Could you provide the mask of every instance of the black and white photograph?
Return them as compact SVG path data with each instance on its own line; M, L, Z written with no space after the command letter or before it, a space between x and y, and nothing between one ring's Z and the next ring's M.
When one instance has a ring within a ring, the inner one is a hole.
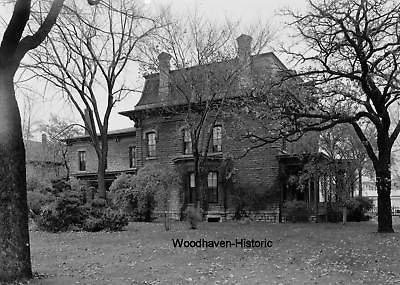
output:
M400 284L400 0L19 0L0 0L0 285L70 285L253 284L295 285L300 284Z

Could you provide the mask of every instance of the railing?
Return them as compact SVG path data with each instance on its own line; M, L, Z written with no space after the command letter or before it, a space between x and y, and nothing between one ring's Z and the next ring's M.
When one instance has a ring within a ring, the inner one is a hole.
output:
M400 207L398 206L392 206L391 209L392 216L400 216ZM373 214L377 214L378 210L376 206L374 206L369 212Z

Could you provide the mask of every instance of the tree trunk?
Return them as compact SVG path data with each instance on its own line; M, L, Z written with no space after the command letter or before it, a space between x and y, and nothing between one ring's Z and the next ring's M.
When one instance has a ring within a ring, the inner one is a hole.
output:
M362 191L363 193L362 189L363 191L362 186L362 170L361 167L358 171L358 185L359 183L358 188L359 188L358 190L359 194L358 192L359 197L362 197Z
M345 206L343 206L342 211L342 224L345 224L347 221L347 207Z
M32 277L30 254L29 234L28 227L28 214L26 184L25 151L23 141L20 115L15 96L13 81L13 74L5 70L0 70L0 281L11 280L22 278L28 278Z
M394 232L392 225L391 202L390 191L391 193L391 174L388 163L382 163L379 169L375 169L376 171L376 182L378 197L378 233L390 233Z
M106 199L106 193L105 174L105 162L103 158L99 158L98 161L98 192L99 198Z
M170 215L169 206L169 202L167 199L166 203L166 207L164 213L164 222L165 230L168 231L170 230Z
M201 207L204 213L207 213L208 211L208 187L207 176L208 174L204 161L200 163L200 174L199 172L200 180L200 190L202 199L201 202Z
M195 184L195 200L194 198L195 203L194 207L197 211L200 207L201 196L200 185L200 177L199 164L199 160L198 153L195 152L193 153L194 157L194 166Z

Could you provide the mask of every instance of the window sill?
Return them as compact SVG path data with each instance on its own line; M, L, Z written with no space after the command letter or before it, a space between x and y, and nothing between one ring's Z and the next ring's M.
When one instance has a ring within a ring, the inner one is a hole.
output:
M221 155L224 153L221 151L213 151L209 152L209 155Z
M154 160L158 159L156 156L154 157L146 157L145 160Z

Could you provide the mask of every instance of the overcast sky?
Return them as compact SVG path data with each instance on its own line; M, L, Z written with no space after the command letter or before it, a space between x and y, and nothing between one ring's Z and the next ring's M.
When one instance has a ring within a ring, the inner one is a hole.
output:
M213 20L222 20L226 18L239 19L243 25L248 25L257 20L268 21L277 32L275 42L286 41L285 34L282 30L284 19L277 14L281 8L288 7L303 10L306 5L306 0L143 0L149 9L153 9L160 5L170 5L173 12L179 14L196 10ZM73 109L61 99L46 93L43 97L36 102L33 107L33 121L46 121L49 117L50 113L55 113L64 117L70 118L76 121L80 121L79 115L73 113ZM124 117L118 115L118 111L133 109L141 94L132 94L115 109L110 121L110 130L129 127L133 127L133 123ZM141 86L143 82L140 78L139 70L131 70L127 76L137 82L137 86ZM7 19L10 15L4 8L0 6L0 14ZM21 113L23 108L22 100L23 96L20 93L19 98Z

